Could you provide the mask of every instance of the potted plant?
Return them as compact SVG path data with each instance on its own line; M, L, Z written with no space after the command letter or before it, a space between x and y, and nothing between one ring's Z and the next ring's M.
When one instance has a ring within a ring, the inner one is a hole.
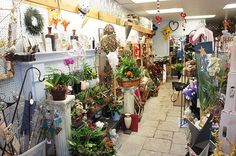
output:
M96 81L97 75L96 71L93 71L91 67L91 66L86 63L83 64L83 70L84 78L86 81L87 79L89 83L89 87L93 87L96 85L97 79Z
M71 86L72 84L73 94L79 94L77 93L81 92L81 81L83 78L83 72L78 71L74 71L76 72L73 72L69 74L70 80Z
M141 71L139 67L138 67L134 58L126 56L122 56L121 58L120 56L120 62L118 68L116 70L116 75L118 84L122 87L127 88L129 88L138 85L140 82Z
M103 136L104 134L101 128L96 128L91 121L87 121L89 122L84 122L84 126L81 129L77 130L76 129L72 130L72 136L71 140L68 141L69 143L71 154L71 155L78 156L78 155L82 156L109 155L115 155L115 151L113 147L107 147Z
M54 70L52 73L47 75L46 78L45 83L46 87L50 92L53 98L53 100L58 101L67 99L66 98L66 94L68 89L67 86L69 83L69 79L70 81L69 75L67 75L58 70Z
M176 70L178 77L178 79L180 79L182 70L183 70L183 64L178 64L180 63L174 65L175 72Z
M109 105L107 106L109 106L109 110L111 113L111 114L113 121L119 121L120 119L120 111L122 107L123 107L122 102L118 101L113 103Z

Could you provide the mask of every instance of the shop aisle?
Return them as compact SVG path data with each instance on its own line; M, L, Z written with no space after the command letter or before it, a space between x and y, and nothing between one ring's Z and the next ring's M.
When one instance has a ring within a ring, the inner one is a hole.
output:
M170 96L172 93L171 83L167 83L162 85L159 92L159 96L154 98L149 99L146 104L145 109L142 120L139 125L139 130L136 134L133 131L131 135L126 135L121 132L119 140L122 145L119 149L117 155L120 156L184 156L186 153L185 144L186 146L186 140L187 128L178 128L178 121L180 113L180 107L175 107L170 100Z

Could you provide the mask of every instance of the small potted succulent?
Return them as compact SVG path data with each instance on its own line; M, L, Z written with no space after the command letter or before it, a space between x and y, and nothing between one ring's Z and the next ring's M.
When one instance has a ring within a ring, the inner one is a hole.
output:
M121 58L120 56L120 62L118 68L116 69L116 73L117 81L119 85L120 86L126 88L132 87L138 85L140 83L141 71L140 67L138 67L134 58L126 56L122 56Z
M58 70L54 70L52 73L47 75L46 78L45 82L46 88L47 89L49 90L53 98L53 100L58 101L65 100L66 98L66 94L68 89L67 87L69 83L70 79L69 75L67 75Z

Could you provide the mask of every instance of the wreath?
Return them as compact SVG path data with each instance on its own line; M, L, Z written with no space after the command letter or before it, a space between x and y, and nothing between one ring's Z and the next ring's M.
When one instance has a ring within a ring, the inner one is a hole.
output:
M42 15L40 14L38 10L31 7L29 8L28 8L24 15L24 21L26 28L27 32L28 30L30 34L35 35L39 35L41 31L42 31L44 26L43 19Z

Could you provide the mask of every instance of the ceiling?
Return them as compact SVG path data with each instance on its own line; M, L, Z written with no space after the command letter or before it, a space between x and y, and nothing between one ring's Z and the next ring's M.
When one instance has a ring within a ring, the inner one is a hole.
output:
M226 3L227 4L232 3L236 3L236 0L164 0L160 0L160 9L175 8L183 8L187 15L210 15L214 14L216 15L215 20L223 20L226 14L230 17L236 18L236 9L234 9L222 10ZM130 0L116 0L118 3L127 9L136 14L140 16L151 17L157 16L155 15L151 15L146 13L145 11L148 10L155 10L156 8L156 2L142 3L135 4ZM159 15L164 19L162 20L180 20L180 13L171 13L169 14L163 14Z

